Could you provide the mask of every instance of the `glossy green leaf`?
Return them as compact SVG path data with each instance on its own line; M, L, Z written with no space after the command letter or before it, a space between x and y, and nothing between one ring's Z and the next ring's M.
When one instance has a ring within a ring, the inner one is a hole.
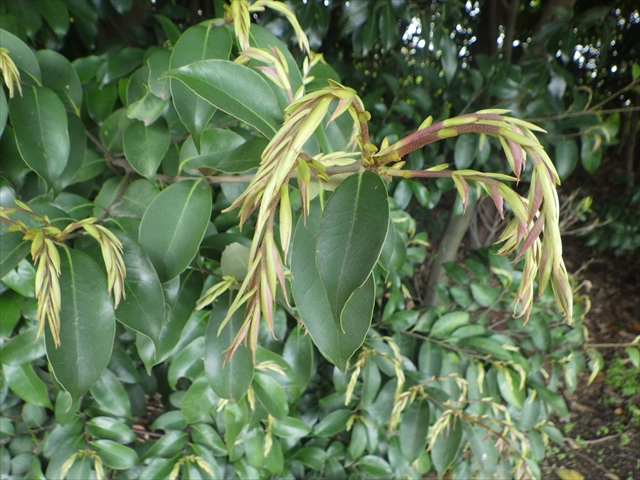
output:
M84 394L102 375L110 359L115 333L115 316L111 300L107 292L107 281L99 266L86 254L76 250L66 248L60 252L61 262L60 286L61 290L60 335L61 347L56 349L49 329L45 328L47 355L56 379L71 395L74 401Z
M389 478L394 474L389 463L379 456L368 455L359 459L356 465L359 471L363 474L365 478L381 477L385 478Z
M519 387L520 383L520 378L513 370L506 368L500 368L497 373L497 382L502 396L507 402L507 403L520 409L522 409L526 394L526 390Z
M37 328L30 328L12 337L0 347L0 363L8 365L18 365L32 362L43 356L45 352L44 337L40 336L37 340Z
M601 163L603 150L602 146L598 146L596 139L596 135L584 135L581 140L581 149L580 153L582 166L591 174L595 173Z
M496 359L504 361L512 361L512 356L510 352L503 348L503 344L493 338L471 337L462 340L459 345L469 347L473 350L483 354L492 356Z
M29 85L41 85L41 71L36 57L32 49L19 38L6 30L0 28L0 47L5 48L9 51L9 55L20 71L21 75L21 80ZM35 14L31 14L24 20L33 20L40 17L36 9ZM32 2L24 2L27 4Z
M30 250L31 242L22 240L23 234L20 232L12 232L0 234L0 278L3 278L12 270L29 254Z
M155 179L156 172L170 144L170 134L169 129L164 119L161 119L146 127L142 121L133 121L126 129L123 134L123 145L125 157L132 167L141 175L150 179Z
M342 371L346 370L349 359L362 343L370 326L375 296L374 282L372 276L361 289L356 290L346 306L342 317L349 320L344 322L344 334L340 332L332 316L329 302L317 268L310 259L316 255L317 235L320 222L320 209L318 203L314 202L305 224L300 219L296 228L291 248L291 257L292 291L301 318L316 345L324 356Z
M149 70L148 81L148 85L151 92L153 94L158 98L166 100L170 98L170 90L169 79L159 79L162 73L170 68L170 64L171 52L164 50L158 50L149 56L146 61ZM162 17L162 15L156 15L155 18ZM175 26L171 21L171 25Z
M253 379L253 364L251 352L247 346L241 344L232 357L225 362L224 358L236 335L244 321L244 313L241 309L234 313L228 323L218 336L218 330L227 313L228 296L223 296L214 306L207 327L205 349L205 372L213 390L219 396L236 402L245 395Z
M160 458L152 458L147 466L140 474L140 480L162 479L169 477L176 463L180 459L181 455L177 455L170 459Z
M287 417L277 420L272 426L272 433L275 435L285 439L300 438L304 437L310 434L312 430L308 425L301 420L293 417Z
M161 430L165 431L176 430L183 431L187 428L187 424L184 417L183 412L179 410L173 410L165 412L161 415L152 423L151 428L153 430Z
M338 187L328 201L323 213L318 233L316 261L319 273L329 301L331 313L340 330L344 330L342 318L344 308L356 289L364 285L379 257L387 235L389 212L387 191L379 175L363 171L349 177Z
M477 281L472 281L470 285L471 294L473 298L477 303L483 307L490 307L498 298L500 294L501 289L498 287L491 287L487 285L481 283Z
M234 149L230 154L213 165L213 169L227 173L240 173L245 172L253 168L257 168L261 160L261 156L268 143L267 139L260 137L252 137L241 145Z
M313 370L313 345L310 336L305 333L300 325L295 327L289 334L285 343L282 355L285 361L290 365L294 372L296 378L295 379L300 391L304 391L310 383Z
M84 123L79 117L72 113L67 112L67 122L70 145L69 159L63 171L56 180L54 187L55 191L60 191L73 182L73 179L82 167L86 151L86 144L87 140Z
M117 377L108 369L106 369L99 380L91 387L89 391L92 397L103 411L116 417L131 418L131 409L129 397L120 383Z
M67 118L63 103L54 92L47 88L23 86L23 96L17 95L9 102L10 115L19 151L26 164L32 169L51 186L63 171L67 163L70 149L70 143L67 128Z
M219 129L210 129L203 132L200 141L199 150L197 149L192 136L184 142L180 150L180 162L179 171L191 174L198 174L199 168L204 167L213 169L217 169L217 165L222 162L233 163L237 158L234 153L238 148L245 143L244 138L238 134L229 130Z
M419 457L426 448L428 441L427 434L430 421L429 403L425 400L417 400L404 411L398 434L400 442L400 447L404 456L412 463Z
M360 396L360 406L365 407L373 403L380 389L381 383L381 375L378 367L374 361L366 361L362 376L363 376L362 383L362 388Z
M182 450L186 444L187 436L184 432L174 431L169 431L158 440L148 449L141 455L141 459L145 460L157 457L169 458L172 457Z
M0 138L1 138L7 123L8 115L8 104L6 95L3 89L0 93Z
M330 437L345 430L347 422L353 413L350 409L343 408L333 411L320 420L320 422L314 426L314 434L320 437Z
M165 16L157 13L154 17L161 25L167 37L171 44L175 46L181 34L179 27L175 23Z
M100 140L103 146L111 153L124 153L123 140L124 132L133 121L126 114L126 108L120 108L106 118L99 131Z
M125 424L111 417L100 416L92 418L86 423L87 432L93 437L97 439L105 439L114 441L123 444L128 444L134 442L136 437L131 428Z
M457 453L461 443L462 434L463 430L462 426L463 422L458 420L454 422L451 417L448 427L439 433L431 450L431 459L440 479L441 479L457 457Z
M167 376L168 384L175 390L178 379L185 377L193 381L204 371L204 367L202 363L205 341L204 337L198 337L182 349L171 362Z
M447 313L437 320L433 325L430 331L429 336L436 339L442 339L446 338L458 328L469 323L470 321L470 316L468 312L457 311L455 312Z
M79 117L82 103L83 93L79 78L75 70L69 61L62 55L52 50L40 50L36 55L42 74L44 87L48 87L58 95L67 110Z
M133 449L107 439L95 440L97 441L90 442L91 449L96 452L106 467L118 470L125 470L134 467L140 460L137 453Z
M26 402L42 407L53 408L48 396L47 388L43 381L36 375L30 364L21 364L19 365L3 365L2 370L9 387L15 394Z
M122 299L116 312L116 319L131 328L149 337L157 347L161 335L162 321L165 312L162 286L154 268L144 251L139 245L124 234L119 232L114 232L123 245L123 258L127 273L125 280L125 290L126 296Z
M555 142L555 152L554 161L556 169L561 180L564 181L574 170L578 162L579 157L578 146L576 140L571 138L561 138Z
M21 309L24 301L24 297L17 293L12 291L5 291L0 297L0 337L9 337L21 317Z
M102 125L111 113L117 98L117 88L115 84L110 84L102 87L97 83L93 83L86 89L86 105L89 115L98 125Z
M99 75L101 86L111 83L132 72L138 68L141 64L144 52L141 48L131 47L126 47L115 51L109 52L106 67L103 75Z
M569 420L569 411L563 397L547 388L543 384L530 380L528 382L536 391L541 399L548 404L563 418Z
M222 439L216 430L210 425L203 423L192 425L190 434L193 442L204 446L210 450L215 456L227 455L227 451Z
M202 60L213 59L228 60L231 49L232 41L229 31L224 28L216 28L211 25L206 26L196 25L186 30L181 36L173 48L170 60L170 68L175 69ZM215 107L192 91L187 85L175 80L170 80L170 87L174 105L181 120L193 138L196 145L200 145L200 138L208 123L215 111Z
M234 445L240 433L246 424L248 419L248 415L246 402L237 402L239 403L228 402L224 409L224 421L225 427L224 438L228 453L231 453Z
M161 281L165 282L175 277L185 270L197 252L200 243L203 237L210 218L212 206L211 189L206 183L199 181L182 181L169 186L156 197L149 206L142 219L140 226L139 242L146 252L155 268Z
M248 68L233 62L224 60L203 60L168 71L165 75L179 80L200 97L219 109L252 126L269 138L275 134L284 119L278 102L272 90L264 79L259 74ZM245 93L251 91L251 96Z
M164 100L159 98L149 91L147 91L145 95L140 99L129 105L127 109L127 116L130 118L142 121L144 125L148 127L158 120L168 105L168 100Z
M181 408L184 420L187 424L191 424L208 421L210 419L209 415L215 407L220 399L213 391L206 376L201 374L189 387L184 396L182 401Z
M460 170L468 168L473 164L478 152L479 136L474 134L465 134L457 137L454 150L454 161L456 169L460 169Z
M289 411L286 395L278 383L274 379L267 375L256 372L253 378L252 387L254 391L255 395L258 400L265 408L269 414L278 420L284 418L288 415Z
M50 26L54 33L60 37L63 37L68 31L70 23L69 17L70 17L66 4L63 0L48 0L45 2L36 2L37 6L48 25ZM43 70L43 77L46 77L46 73Z
M25 297L31 298L35 297L35 269L31 263L27 259L23 259L18 264L16 268L4 276L2 280L5 285L16 292Z
M250 253L250 248L237 242L234 242L226 246L226 247L222 253L220 263L222 274L233 276L237 281L242 282L246 276L248 269L248 264Z

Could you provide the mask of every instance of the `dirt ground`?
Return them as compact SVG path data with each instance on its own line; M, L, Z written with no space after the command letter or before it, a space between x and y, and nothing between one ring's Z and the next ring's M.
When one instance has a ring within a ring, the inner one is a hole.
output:
M577 471L587 479L640 479L640 391L636 388L640 381L638 373L628 361L624 348L616 348L610 344L623 344L631 342L640 334L640 265L630 257L617 257L611 254L602 254L589 247L585 247L582 239L574 237L564 238L566 266L571 273L583 268L579 275L585 283L583 292L589 295L592 306L585 320L590 333L590 343L601 352L605 360L605 367L592 384L587 386L588 374L583 375L579 386L573 394L565 391L564 395L571 412L571 420L567 423L558 423L565 435L565 444L561 447L551 444L544 462L543 478L562 478L562 469ZM613 369L624 372L636 387L624 393L619 385L611 385Z

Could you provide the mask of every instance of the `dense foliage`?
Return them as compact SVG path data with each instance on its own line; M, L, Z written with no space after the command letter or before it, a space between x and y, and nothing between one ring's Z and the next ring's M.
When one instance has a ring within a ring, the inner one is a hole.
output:
M416 5L406 2L355 2L341 13L343 34L353 35L353 59L314 55L330 25L328 11L314 1L294 12L282 2L214 2L216 18L182 25L177 4L165 2L150 20L151 28L126 31L135 47L106 42L95 50L101 21L124 18L150 3L119 0L14 1L3 4L0 61L6 84L0 97L1 295L0 475L10 478L197 478L418 477L430 471L457 476L537 477L547 441L563 442L552 417L569 415L558 386L573 390L588 361L594 379L603 361L598 351L583 348L586 300L574 298L561 255L557 185L578 163L576 138L550 141L558 159L554 167L535 134L538 127L519 118L564 113L563 98L550 86L558 74L569 85L568 77L533 61L521 66L479 53L476 68L459 51L448 22L464 24L464 6L456 1L431 11L437 56L412 47L394 56L401 75L388 74L389 49L401 40L397 18L411 24ZM449 191L456 194L453 219L485 193L506 220L501 247L479 249L462 263L445 263L446 281L435 285L438 304L422 304L413 284L414 271L425 261L429 239L420 222ZM551 125L579 133L582 166L594 171L601 145L612 138L616 128L595 113L589 124ZM499 110L479 101L484 90L501 101ZM521 108L535 94L546 96L532 111ZM521 87L543 71L552 71L529 90ZM422 208L406 211L413 196ZM90 54L78 54L78 37ZM514 266L504 254L520 255ZM528 194L515 182L530 183Z

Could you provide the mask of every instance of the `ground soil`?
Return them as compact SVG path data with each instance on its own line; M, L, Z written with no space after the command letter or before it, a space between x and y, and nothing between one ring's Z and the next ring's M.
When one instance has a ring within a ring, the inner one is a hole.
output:
M566 436L564 446L550 445L543 466L543 478L562 478L558 474L563 468L581 473L585 479L640 479L640 413L632 414L640 408L640 390L626 397L621 390L610 384L610 370L615 357L627 359L624 348L608 346L612 344L627 344L640 334L640 267L632 257L617 257L610 253L600 253L584 245L584 239L570 237L564 239L567 268L571 272L579 271L578 276L584 283L583 292L590 297L592 307L585 320L590 333L590 343L601 352L605 360L605 367L592 384L587 386L588 375L583 375L579 386L573 394L565 390L564 395L571 412L569 423L557 423ZM634 369L627 361L625 368Z

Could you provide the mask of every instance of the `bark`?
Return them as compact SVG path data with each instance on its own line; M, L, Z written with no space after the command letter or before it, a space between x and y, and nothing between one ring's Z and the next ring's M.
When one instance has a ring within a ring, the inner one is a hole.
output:
M464 214L460 216L451 216L444 231L433 262L423 298L423 304L430 306L436 306L442 303L437 292L437 284L445 281L445 272L443 266L446 263L455 261L461 243L468 229L471 220L475 214L476 206L476 202L470 199Z

